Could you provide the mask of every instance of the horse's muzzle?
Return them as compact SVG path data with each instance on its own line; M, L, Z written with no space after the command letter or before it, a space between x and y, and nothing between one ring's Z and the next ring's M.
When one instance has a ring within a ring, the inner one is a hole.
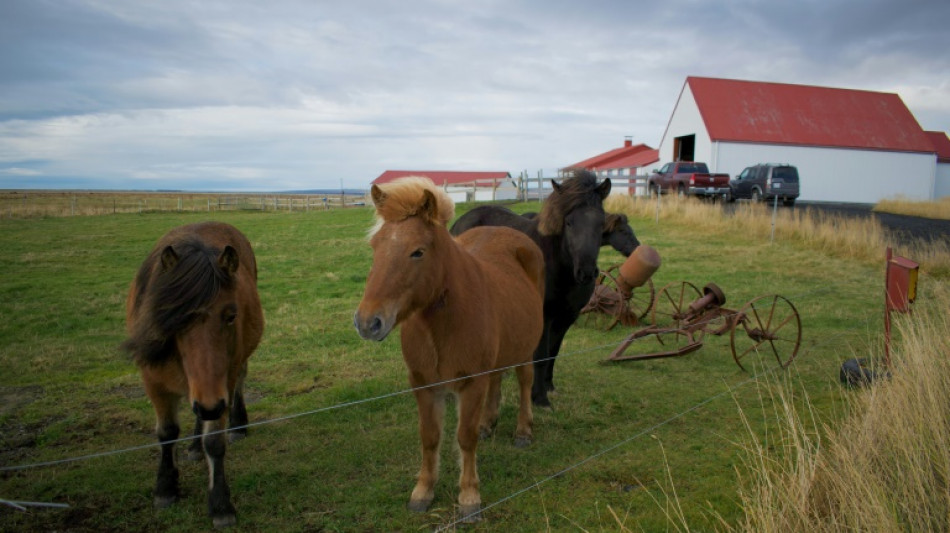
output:
M363 318L358 310L354 315L354 325L362 338L368 340L381 341L386 338L393 327L392 321L385 318L378 314L376 314Z
M221 398L213 408L208 409L203 406L197 401L193 402L192 407L193 411L201 420L208 421L219 420L227 409L226 402Z
M575 269L574 273L575 279L579 284L584 284L589 283L595 280L599 274L599 270L596 266L592 268L579 268Z

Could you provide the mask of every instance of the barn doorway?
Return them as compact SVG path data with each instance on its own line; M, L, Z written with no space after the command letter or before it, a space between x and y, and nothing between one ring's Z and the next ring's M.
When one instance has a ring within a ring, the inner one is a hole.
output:
M694 161L695 153L695 134L683 136L674 138L673 152L674 156L674 161Z

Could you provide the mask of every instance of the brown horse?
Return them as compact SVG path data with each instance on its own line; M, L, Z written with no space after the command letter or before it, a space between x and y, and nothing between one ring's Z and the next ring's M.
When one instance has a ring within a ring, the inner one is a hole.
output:
M209 466L209 513L216 528L234 524L236 519L224 471L225 437L223 432L227 426L242 426L230 432L231 441L246 435L247 414L243 396L243 386L248 360L260 341L264 320L257 290L257 267L250 243L238 229L224 223L208 222L174 228L161 238L141 266L131 285L127 301L127 329L129 337L122 345L133 357L140 369L146 392L156 413L156 432L162 448L154 497L155 507L166 507L179 499L178 474L174 459L174 441L179 438L178 404L186 395L196 416L195 439L191 445L192 456L200 453L202 446Z
M516 433L516 446L526 446L532 439L531 389L533 376L532 353L542 335L543 321L544 259L538 246L523 233L504 227L480 227L454 239L445 226L455 213L451 199L427 178L405 178L371 190L378 220L370 241L373 251L373 263L354 322L362 338L381 341L400 323L402 352L417 402L423 463L408 508L419 513L426 510L434 499L446 396L449 392L458 396L457 436L461 457L459 505L466 521L477 521L481 503L475 453L478 439L491 434L499 413L501 373L490 371L518 364L516 370L520 391L520 405Z

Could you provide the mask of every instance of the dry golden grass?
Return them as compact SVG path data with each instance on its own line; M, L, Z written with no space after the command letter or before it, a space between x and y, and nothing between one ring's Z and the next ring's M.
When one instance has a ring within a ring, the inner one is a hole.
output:
M892 377L879 380L867 389L855 391L846 397L849 416L833 428L819 425L807 408L807 397L801 403L789 381L771 385L771 398L778 407L775 418L779 427L770 443L753 440L747 449L746 464L741 469L744 521L728 530L766 532L908 531L947 531L950 527L950 400L950 357L950 342L946 333L950 330L950 286L938 284L911 316L902 316L898 326L898 340L892 350Z
M892 246L897 254L912 258L921 263L921 272L940 278L950 278L950 244L942 241L929 243L918 242L904 243L892 242L879 222L871 218L844 217L807 209L778 209L773 220L773 209L761 204L739 203L731 215L725 215L720 205L688 198L684 199L672 196L662 198L658 209L656 199L612 194L605 202L605 208L612 212L622 212L632 216L658 219L660 224L674 224L687 225L699 232L742 232L750 241L767 242L771 239L796 242L804 246L836 256L868 262L882 261L886 247Z
M881 201L874 207L874 211L938 219L950 220L950 197L945 197L935 201L915 201L904 198L886 199Z

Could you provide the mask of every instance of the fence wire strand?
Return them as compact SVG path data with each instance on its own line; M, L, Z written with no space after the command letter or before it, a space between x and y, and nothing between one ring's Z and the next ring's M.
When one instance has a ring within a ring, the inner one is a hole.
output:
M603 456L674 421L698 410L718 399L735 391L782 367L776 366L763 371L686 409L635 433L498 500L486 506L469 516L462 516L455 521L440 527L436 531L443 531L454 527L467 519L510 501L544 484ZM505 372L524 365L583 354L618 346L626 337L620 341L603 344L536 361L531 361L438 382L418 387L404 389L367 398L350 401L246 424L203 434L210 435L271 424L351 407L401 396L421 390L440 387L461 381L495 373ZM20 471L96 459L158 447L164 443L155 442L147 444L42 462L0 467L0 472ZM23 511L28 506L60 508L68 508L68 504L28 502L0 499L0 503ZM793 298L822 295L833 292L834 288L825 286L797 294ZM165 444L187 442L200 438L204 435L192 435L165 442ZM809 352L838 338L830 338L809 348ZM713 318L710 322L735 315L735 312Z

